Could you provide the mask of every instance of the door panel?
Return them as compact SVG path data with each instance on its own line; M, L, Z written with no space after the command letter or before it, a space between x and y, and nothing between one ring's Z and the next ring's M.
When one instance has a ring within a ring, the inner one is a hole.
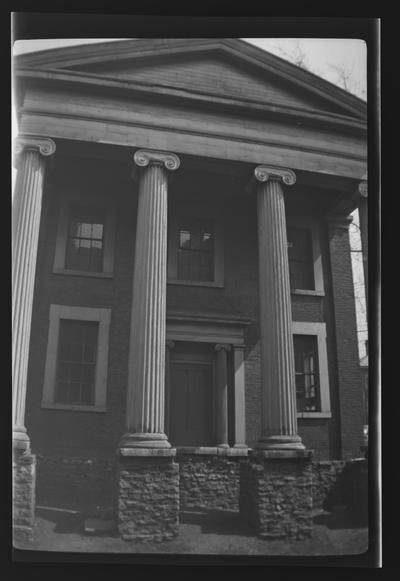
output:
M172 362L171 366L170 395L170 415L169 438L172 445L189 446L210 446L214 444L213 421L213 368L211 364L203 364Z

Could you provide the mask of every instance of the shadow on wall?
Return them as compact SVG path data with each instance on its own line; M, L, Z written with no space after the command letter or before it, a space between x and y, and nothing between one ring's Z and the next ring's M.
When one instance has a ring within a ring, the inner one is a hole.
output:
M328 518L328 522L320 523L325 524L331 528L336 528L334 524L340 520L337 515L347 509L350 511L351 518L355 519L360 526L367 523L368 519L368 459L354 459L356 460L323 462L315 463L313 467L313 479L314 477L313 490L314 508L321 508L328 511L332 511L333 515ZM320 516L323 519L328 517Z

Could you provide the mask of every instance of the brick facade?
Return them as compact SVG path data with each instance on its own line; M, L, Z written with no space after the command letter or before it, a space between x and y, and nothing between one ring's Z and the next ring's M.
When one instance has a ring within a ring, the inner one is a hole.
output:
M34 452L49 454L67 453L73 456L86 451L88 456L109 456L114 453L123 431L125 410L131 294L136 212L136 198L135 185L118 164L104 164L100 169L97 164L65 158L60 160L46 188L40 235L32 329L32 340L29 366L26 421ZM332 419L299 419L299 432L307 448L314 449L315 459L340 459L342 446L344 457L358 456L362 432L362 404L356 352L356 334L350 258L347 232L340 229L330 235L324 227L324 221L319 219L321 231L321 247L326 296L305 296L292 294L292 316L295 321L325 322L327 326L327 345ZM230 192L236 195L228 200L221 179L216 176L216 187L221 195L217 203L212 191L202 197L204 208L220 210L229 205L229 212L224 216L225 278L224 288L167 286L167 308L210 311L210 305L215 311L240 313L251 321L245 330L245 365L246 437L248 446L254 446L260 434L260 356L258 314L258 279L255 199L239 197L245 185L239 181L230 183ZM106 413L94 413L41 409L41 401L47 341L49 308L51 303L75 306L94 306L112 309L109 343L109 357ZM57 227L58 196L64 196L71 191L87 196L108 192L112 189L116 206L117 224L115 246L115 274L113 279L106 279L52 274ZM189 178L182 175L174 178L171 194L170 212L176 212L185 196L190 208L190 199L199 204L199 192L209 192L214 178L198 179L191 198L187 192ZM297 211L290 197L287 202L288 212ZM72 420L75 429L70 430Z

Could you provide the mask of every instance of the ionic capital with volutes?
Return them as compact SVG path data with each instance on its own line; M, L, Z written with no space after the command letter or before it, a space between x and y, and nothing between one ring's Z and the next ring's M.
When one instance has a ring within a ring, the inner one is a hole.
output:
M291 169L274 167L267 165L260 165L255 168L254 173L256 180L260 182L266 182L270 180L281 181L287 185L294 185L296 182L296 177L295 173Z
M180 165L180 159L176 154L168 152L161 151L145 150L142 149L135 152L134 157L134 161L137 166L141 167L145 167L154 164L160 165L171 171L178 169Z
M26 150L31 150L38 151L41 155L46 156L50 156L55 153L56 149L56 144L51 138L43 136L29 135L20 135L15 138L14 143L14 154L17 155L21 153Z
M227 352L229 352L231 349L231 345L227 344L223 344L219 343L215 345L215 349L217 352L223 350L224 350Z

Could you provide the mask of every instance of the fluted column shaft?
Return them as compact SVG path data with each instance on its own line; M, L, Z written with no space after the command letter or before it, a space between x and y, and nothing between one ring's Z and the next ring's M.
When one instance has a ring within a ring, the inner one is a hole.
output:
M284 196L281 181L289 185L295 183L295 175L292 171L264 166L258 166L255 171L257 182L257 199L259 258L259 285L260 307L262 400L262 433L257 446L261 449L279 448L292 449L304 448L297 431L295 376L290 286Z
M217 353L217 436L217 446L226 448L229 447L228 440L228 381L227 358L227 352L231 349L230 345L222 344L217 344L215 348Z
M165 448L170 446L164 431L166 306L167 217L168 169L175 170L179 165L179 159L173 154L141 150L135 153L134 161L140 167L137 221L131 318L126 417L126 432L119 446L123 447Z
M175 346L175 342L170 340L166 340L165 359L165 406L165 427L167 431L167 434L169 434L170 428L170 375L171 351Z
M48 156L54 153L56 144L50 139L31 136L21 136L16 139L15 150L18 170L14 193L12 224L12 336L13 426L13 445L19 448L29 449L30 444L25 425L25 408L32 311L37 254L44 177L45 173L45 160L43 156Z

